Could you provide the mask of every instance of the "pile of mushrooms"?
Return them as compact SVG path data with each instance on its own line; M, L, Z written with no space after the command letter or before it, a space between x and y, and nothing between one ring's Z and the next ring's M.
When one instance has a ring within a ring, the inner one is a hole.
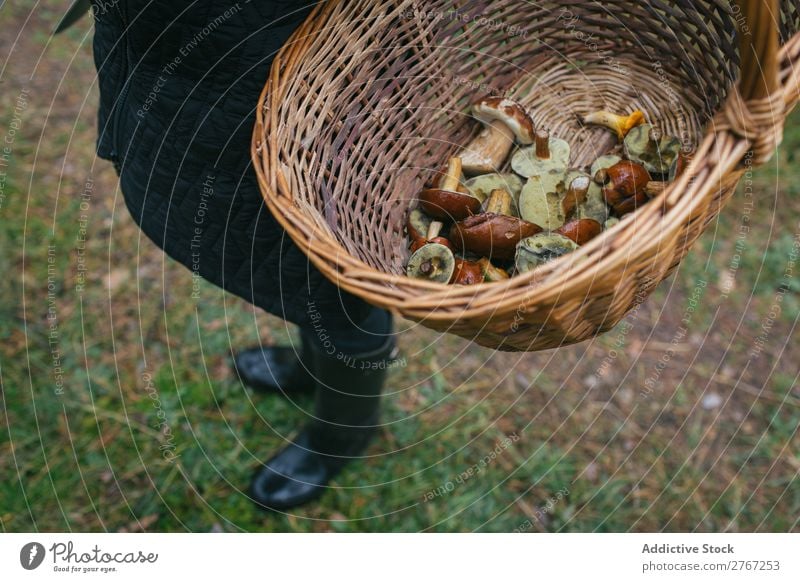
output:
M465 285L499 281L532 270L579 248L664 191L688 165L692 154L676 138L664 135L658 128L646 123L641 110L624 116L602 111L579 117L580 124L604 126L617 134L620 144L585 168L570 167L570 143L551 135L545 128L535 128L532 118L521 104L506 98L487 97L472 105L472 116L485 126L479 135L448 162L447 168L418 195L418 205L410 210L406 226L412 254L407 265L407 276L439 283ZM501 173L509 160L512 172Z

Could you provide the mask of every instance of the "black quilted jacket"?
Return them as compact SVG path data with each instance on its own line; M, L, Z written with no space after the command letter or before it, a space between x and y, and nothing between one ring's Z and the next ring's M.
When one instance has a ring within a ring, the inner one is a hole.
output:
M305 323L310 301L327 319L327 325L337 326L348 318L358 322L368 313L366 304L342 292L316 271L275 221L263 203L249 156L254 110L276 52L308 13L307 1L275 0L169 0L95 0L94 54L99 74L100 94L98 155L114 162L120 174L122 190L130 212L147 236L180 263L212 282L270 312L297 323Z

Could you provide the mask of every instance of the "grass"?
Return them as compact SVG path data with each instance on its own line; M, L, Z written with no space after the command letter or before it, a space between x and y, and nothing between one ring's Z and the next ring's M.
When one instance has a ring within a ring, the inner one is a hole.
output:
M321 502L287 515L260 513L242 494L253 468L297 429L309 404L254 396L229 375L229 351L257 342L286 342L292 335L276 320L204 283L199 301L185 300L192 277L141 236L126 213L112 168L94 157L94 74L83 25L48 45L46 31L56 14L36 11L28 26L35 31L11 50L15 35L0 34L0 42L11 57L2 75L6 95L27 88L31 95L15 140L0 213L0 387L2 394L0 441L0 525L3 531L514 531L798 531L800 389L798 385L798 271L784 281L800 215L800 132L796 115L787 125L786 139L774 161L754 175L753 231L737 249L736 233L745 209L742 194L733 199L674 277L621 326L599 339L553 352L520 355L496 353L404 322L400 343L409 366L391 372L382 437ZM78 293L81 214L87 216L86 284ZM693 295L698 302L686 334L678 332ZM763 333L784 282L788 288L767 334ZM94 184L87 208L80 205L88 179ZM6 5L3 13L19 17L28 9ZM9 127L10 111L5 107L0 132Z

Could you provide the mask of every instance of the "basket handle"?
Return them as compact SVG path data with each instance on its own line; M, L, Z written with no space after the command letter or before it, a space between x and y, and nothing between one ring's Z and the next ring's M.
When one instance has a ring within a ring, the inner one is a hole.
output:
M729 132L751 143L752 165L759 166L769 161L782 139L785 109L784 92L780 79L779 58L780 48L779 39L780 9L778 0L737 0L738 11L735 15L739 31L741 72L738 90L733 90L717 121L717 130Z
M778 61L780 9L777 0L736 0L739 7L739 29L741 64L740 94L747 101L766 98L776 92L780 86Z

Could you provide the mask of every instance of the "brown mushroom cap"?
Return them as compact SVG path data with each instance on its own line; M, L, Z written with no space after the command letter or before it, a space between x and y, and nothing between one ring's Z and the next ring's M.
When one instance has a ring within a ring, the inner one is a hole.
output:
M470 194L484 202L491 192L496 189L503 189L510 193L514 199L516 204L519 198L520 193L524 185L523 180L515 174L511 173L504 174L496 173L492 173L474 177L467 181L465 185Z
M455 285L472 285L479 284L484 282L484 276L483 267L479 263L458 258L456 258L454 272L450 282Z
M473 117L486 124L496 121L501 121L512 131L517 141L523 145L528 145L533 143L535 139L535 131L533 121L523 106L511 99L499 97L486 97L473 104L472 109Z
M669 180L673 181L680 177L689 166L693 160L696 153L695 146L688 144L682 147L677 159L670 170Z
M455 191L438 188L430 188L422 191L419 195L420 206L422 210L430 216L442 220L461 220L476 213L480 210L481 202L476 198L470 195L460 193Z
M606 170L601 170L603 186L603 195L607 203L615 212L619 216L629 213L647 202L646 188L651 179L650 174L642 165L627 160L618 163Z
M564 225L555 232L568 238L579 245L583 245L602 233L603 227L600 223L592 219L580 219L571 221Z
M486 213L469 217L453 225L451 229L449 238L456 249L465 252L470 252L495 259L509 260L514 258L517 245L521 239L540 233L543 229L535 224L513 217L491 213Z

